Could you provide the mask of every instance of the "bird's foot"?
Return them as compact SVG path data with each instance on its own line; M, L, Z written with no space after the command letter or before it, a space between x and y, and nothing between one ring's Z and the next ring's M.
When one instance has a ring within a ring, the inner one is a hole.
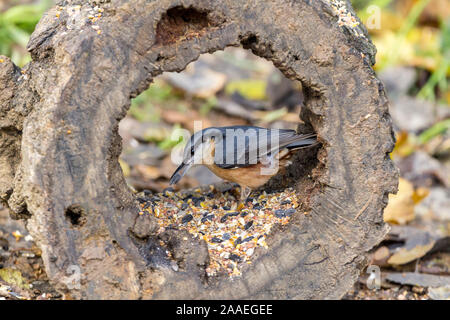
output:
M241 186L241 193L240 200L245 203L246 200L250 194L252 190L251 188L245 186Z

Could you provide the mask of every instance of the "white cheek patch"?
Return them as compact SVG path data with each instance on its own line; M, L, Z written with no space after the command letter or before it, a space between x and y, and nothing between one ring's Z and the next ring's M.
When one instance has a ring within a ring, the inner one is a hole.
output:
M194 161L193 163L196 165L203 164L203 165L207 164L210 165L214 164L214 159L212 145L209 141L198 146L195 152L193 157Z
M197 148L194 154L193 159L193 163L194 165L198 165L203 164L203 151L202 147L198 147L200 148Z

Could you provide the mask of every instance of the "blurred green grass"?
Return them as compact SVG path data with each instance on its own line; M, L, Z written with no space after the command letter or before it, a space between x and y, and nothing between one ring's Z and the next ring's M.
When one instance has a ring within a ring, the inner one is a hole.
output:
M378 51L375 68L377 72L386 68L398 65L412 66L429 73L429 77L424 86L414 89L418 98L450 104L450 99L448 91L448 78L450 74L450 16L446 16L445 12L439 13L439 0L401 0L397 1L391 0L353 0L352 3L357 11L363 23L367 22L370 16L374 14L373 7L377 6L380 10L381 29L368 29L372 39ZM436 93L438 87L440 94L437 98ZM432 18L426 10L433 12ZM426 21L431 19L437 21ZM423 21L419 21L422 16Z
M26 46L29 40L30 36L39 20L45 11L53 4L53 0L43 0L30 4L22 4L14 5L5 11L0 13L0 54L10 57L14 63L21 67L31 60L30 56L26 50ZM13 4L18 1L11 1Z

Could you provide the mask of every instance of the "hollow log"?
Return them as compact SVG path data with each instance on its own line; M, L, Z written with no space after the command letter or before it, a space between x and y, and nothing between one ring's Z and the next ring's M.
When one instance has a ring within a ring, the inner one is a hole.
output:
M56 289L74 298L91 299L340 299L353 285L366 264L366 252L384 238L388 228L381 217L389 195L397 189L397 171L389 157L395 143L384 89L373 70L375 49L347 0L343 8L355 19L353 25L338 15L333 1L287 0L260 1L250 0L120 0L96 1L64 0L44 14L27 45L33 60L21 70L6 57L1 57L0 70L0 200L9 207L13 218L26 220L27 228L41 249L46 271ZM202 54L222 50L228 46L241 46L270 61L290 79L302 82L306 102L300 116L303 122L298 131L316 131L322 146L297 159L283 177L274 177L265 188L293 187L305 201L282 232L274 232L268 241L268 250L259 250L254 262L232 281L227 277L208 277L205 273L208 257L206 244L185 231L174 230L162 237L157 235L158 226L155 216L139 215L140 208L135 195L127 186L118 162L122 146L117 126L130 106L130 100L148 87L153 79L163 72L179 72ZM164 252L168 247L184 263L175 271Z

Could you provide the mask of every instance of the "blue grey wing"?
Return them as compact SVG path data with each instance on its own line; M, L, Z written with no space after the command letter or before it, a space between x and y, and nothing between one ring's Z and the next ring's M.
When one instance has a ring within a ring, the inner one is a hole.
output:
M258 145L258 137L262 131L267 131L267 129L254 127L241 127L235 128L231 126L232 130L224 135L224 139L220 143L216 143L215 148L215 164L219 167L225 169L229 169L249 166L257 163L257 150L254 146Z
M271 129L258 130L253 133L247 131L245 137L236 137L232 146L218 146L223 148L221 155L217 154L217 148L216 150L217 160L222 160L220 163L216 160L216 165L225 169L229 169L250 166L259 163L263 159L276 155L281 149L286 148L292 150L310 145L316 142L315 135L313 134L301 135L297 134L295 130Z

